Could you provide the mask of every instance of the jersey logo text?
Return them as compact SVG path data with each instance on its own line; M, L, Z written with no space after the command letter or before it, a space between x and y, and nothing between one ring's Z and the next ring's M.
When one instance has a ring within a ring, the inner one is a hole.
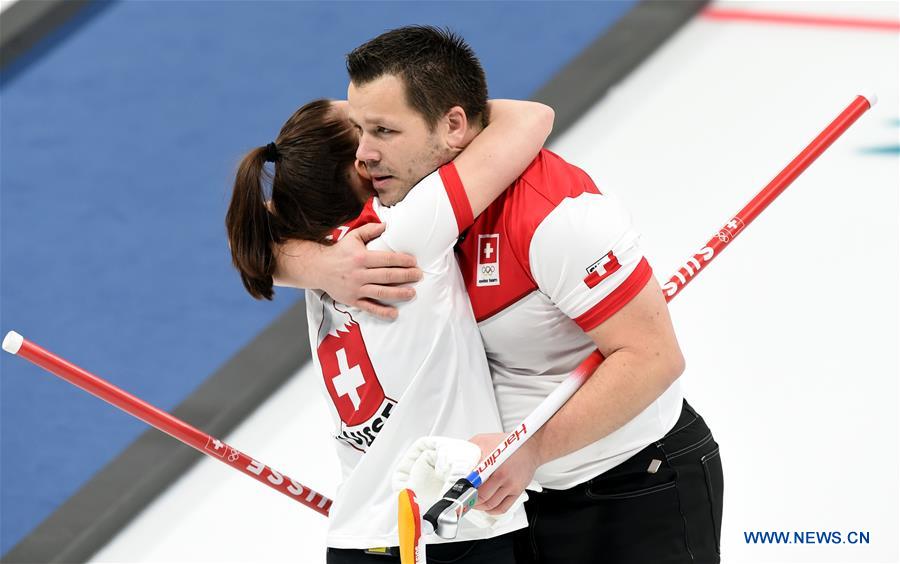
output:
M495 286L500 284L499 254L500 252L500 234L487 234L478 236L478 245L479 249L478 258L476 266L476 286Z

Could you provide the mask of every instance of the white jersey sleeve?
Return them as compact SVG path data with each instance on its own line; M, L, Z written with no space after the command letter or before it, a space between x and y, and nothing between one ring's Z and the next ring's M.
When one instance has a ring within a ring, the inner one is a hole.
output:
M529 260L532 274L540 290L565 314L572 319L586 332L598 326L624 306L646 285L652 273L639 245L639 234L633 227L630 215L620 203L610 195L594 193L583 193L575 197L565 198L541 223L534 233L529 249Z
M473 221L471 206L452 161L427 176L411 189L404 200L390 207L375 204L375 211L386 226L384 234L379 238L389 249L414 255L420 267L426 268L452 251L460 233L471 225Z

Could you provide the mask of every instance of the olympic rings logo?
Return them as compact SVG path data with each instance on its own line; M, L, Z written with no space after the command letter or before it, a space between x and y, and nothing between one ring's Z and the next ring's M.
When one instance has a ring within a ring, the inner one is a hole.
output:
M230 462L234 462L239 458L240 454L236 449L232 448L230 448L230 453L229 451L228 459Z
M483 274L490 275L494 274L496 268L492 265L483 265L481 268L481 273Z

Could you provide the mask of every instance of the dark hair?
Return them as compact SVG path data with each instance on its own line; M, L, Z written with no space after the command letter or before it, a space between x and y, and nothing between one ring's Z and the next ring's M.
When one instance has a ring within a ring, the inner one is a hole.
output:
M462 38L448 29L442 29L430 26L408 26L386 32L353 50L347 57L347 69L351 80L355 85L362 86L385 75L399 76L405 84L408 104L422 115L429 127L433 128L449 109L455 106L462 107L471 123L480 123L482 128L488 124L487 89L485 74L474 52Z
M238 269L245 288L255 298L273 299L273 276L276 266L272 245L290 238L324 242L334 228L359 214L362 206L349 184L348 173L354 161L358 138L350 125L333 109L330 100L317 100L300 107L284 124L273 146L261 146L247 153L239 165L226 218L226 227L234 266ZM273 149L277 154L273 175L264 168L266 160L273 157ZM263 181L271 182L271 200L267 202Z

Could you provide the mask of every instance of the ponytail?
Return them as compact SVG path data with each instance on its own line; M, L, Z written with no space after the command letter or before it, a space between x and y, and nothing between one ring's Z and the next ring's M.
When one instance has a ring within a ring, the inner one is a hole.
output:
M232 197L226 216L226 225L233 263L240 274L244 287L254 298L271 300L273 296L273 273L276 265L272 248L273 240L272 225L274 218L268 209L263 190L262 182L267 153L266 147L261 147L253 150L244 157L240 164L236 175Z
M277 267L273 246L290 239L308 240L326 244L333 229L358 215L362 208L362 203L350 184L348 174L352 171L357 145L357 136L349 122L332 107L332 102L323 99L313 101L296 110L284 125L274 143L250 151L239 165L226 218L226 225L233 263L239 272L245 288L254 298L271 300L273 296L273 276ZM271 208L264 195L263 180L271 179ZM276 163L271 176L265 168L266 161Z

